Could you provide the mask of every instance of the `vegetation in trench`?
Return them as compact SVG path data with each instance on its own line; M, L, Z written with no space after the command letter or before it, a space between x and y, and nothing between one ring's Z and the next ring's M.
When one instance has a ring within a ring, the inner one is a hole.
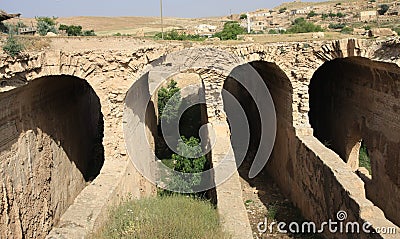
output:
M183 135L177 145L177 153L171 154L161 153L167 151L163 148L166 148L165 142L163 142L157 155L159 158L162 157L162 162L168 167L182 173L188 173L178 176L170 176L168 182L169 187L175 191L197 191L196 188L201 182L202 178L200 173L208 167L206 157L202 154L202 150L198 136L198 127L201 123L201 120L199 120L201 116L199 107L193 107L194 111L190 111L191 108L189 108L190 115L184 114L181 119L178 119L178 115L180 106L183 105L179 88L176 81L171 80L168 84L166 88L162 87L158 92L158 106L159 118L167 124L180 120ZM162 133L160 129L158 133Z
M155 238L160 239L186 239L211 238L216 239L229 238L229 236L222 232L217 211L210 202L196 198L175 194L175 195L128 201L113 209L110 214L108 220L103 227L91 236L91 238L106 239L132 238L151 239Z
M170 123L177 119L180 105L181 105L181 96L180 89L177 85L177 81L171 80L165 89L165 87L162 87L158 92L158 109L159 117L160 121L164 119L166 123Z
M206 167L207 161L206 157L202 155L202 151L201 146L198 139L194 137L187 139L183 136L178 143L177 149L179 154L172 154L172 160L173 170L187 174L172 177L169 183L170 188L176 191L186 191L192 192L197 191L196 187L200 185L202 179L200 173L204 171Z
M371 167L371 163L368 151L366 146L363 142L362 144L359 153L359 167L363 167L367 169L370 175L372 175Z

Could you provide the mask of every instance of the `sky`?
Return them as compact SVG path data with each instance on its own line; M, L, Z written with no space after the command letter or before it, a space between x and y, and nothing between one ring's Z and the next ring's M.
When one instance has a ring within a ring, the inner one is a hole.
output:
M48 16L64 17L73 16L159 16L160 12L160 0L0 0L0 8L9 13L21 13L23 17ZM238 13L255 10L261 8L271 8L280 5L285 0L191 0L162 0L164 15L174 17L197 17L220 16L225 16L231 13ZM307 0L316 2L317 0Z

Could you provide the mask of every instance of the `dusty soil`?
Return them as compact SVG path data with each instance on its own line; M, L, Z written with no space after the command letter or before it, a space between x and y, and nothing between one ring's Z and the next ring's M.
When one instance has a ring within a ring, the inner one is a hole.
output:
M281 192L279 188L272 178L264 171L254 178L250 180L247 176L249 171L250 165L246 160L239 169L244 204L245 204L252 229L254 238L277 238L281 239L294 238L305 238L309 239L314 238L324 238L318 235L306 234L283 234L278 232L275 225L273 228L272 234L269 229L264 233L260 233L257 227L260 222L265 222L265 218L267 218L268 226L272 221L279 222L285 222L288 224L291 222L296 222L300 223L305 221L300 212Z

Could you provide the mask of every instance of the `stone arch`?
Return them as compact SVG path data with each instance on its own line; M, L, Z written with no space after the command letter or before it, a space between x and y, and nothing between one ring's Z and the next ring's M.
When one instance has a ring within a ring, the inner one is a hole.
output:
M398 215L392 210L399 207L398 201L399 181L398 173L400 129L397 123L399 114L397 107L399 103L399 88L400 68L394 64L379 62L361 57L347 57L330 61L322 65L315 73L310 84L310 123L314 130L314 136L338 154L354 171L358 169L358 151L362 140L367 145L371 157L372 181L366 181L365 186L367 197L383 210L386 216L395 223L399 223Z

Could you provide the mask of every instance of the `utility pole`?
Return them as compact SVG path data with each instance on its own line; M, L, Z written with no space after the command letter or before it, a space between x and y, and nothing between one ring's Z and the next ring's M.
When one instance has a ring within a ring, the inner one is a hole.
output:
M162 40L164 39L164 35L163 20L163 9L162 0L160 0L160 10L161 24L161 28Z

